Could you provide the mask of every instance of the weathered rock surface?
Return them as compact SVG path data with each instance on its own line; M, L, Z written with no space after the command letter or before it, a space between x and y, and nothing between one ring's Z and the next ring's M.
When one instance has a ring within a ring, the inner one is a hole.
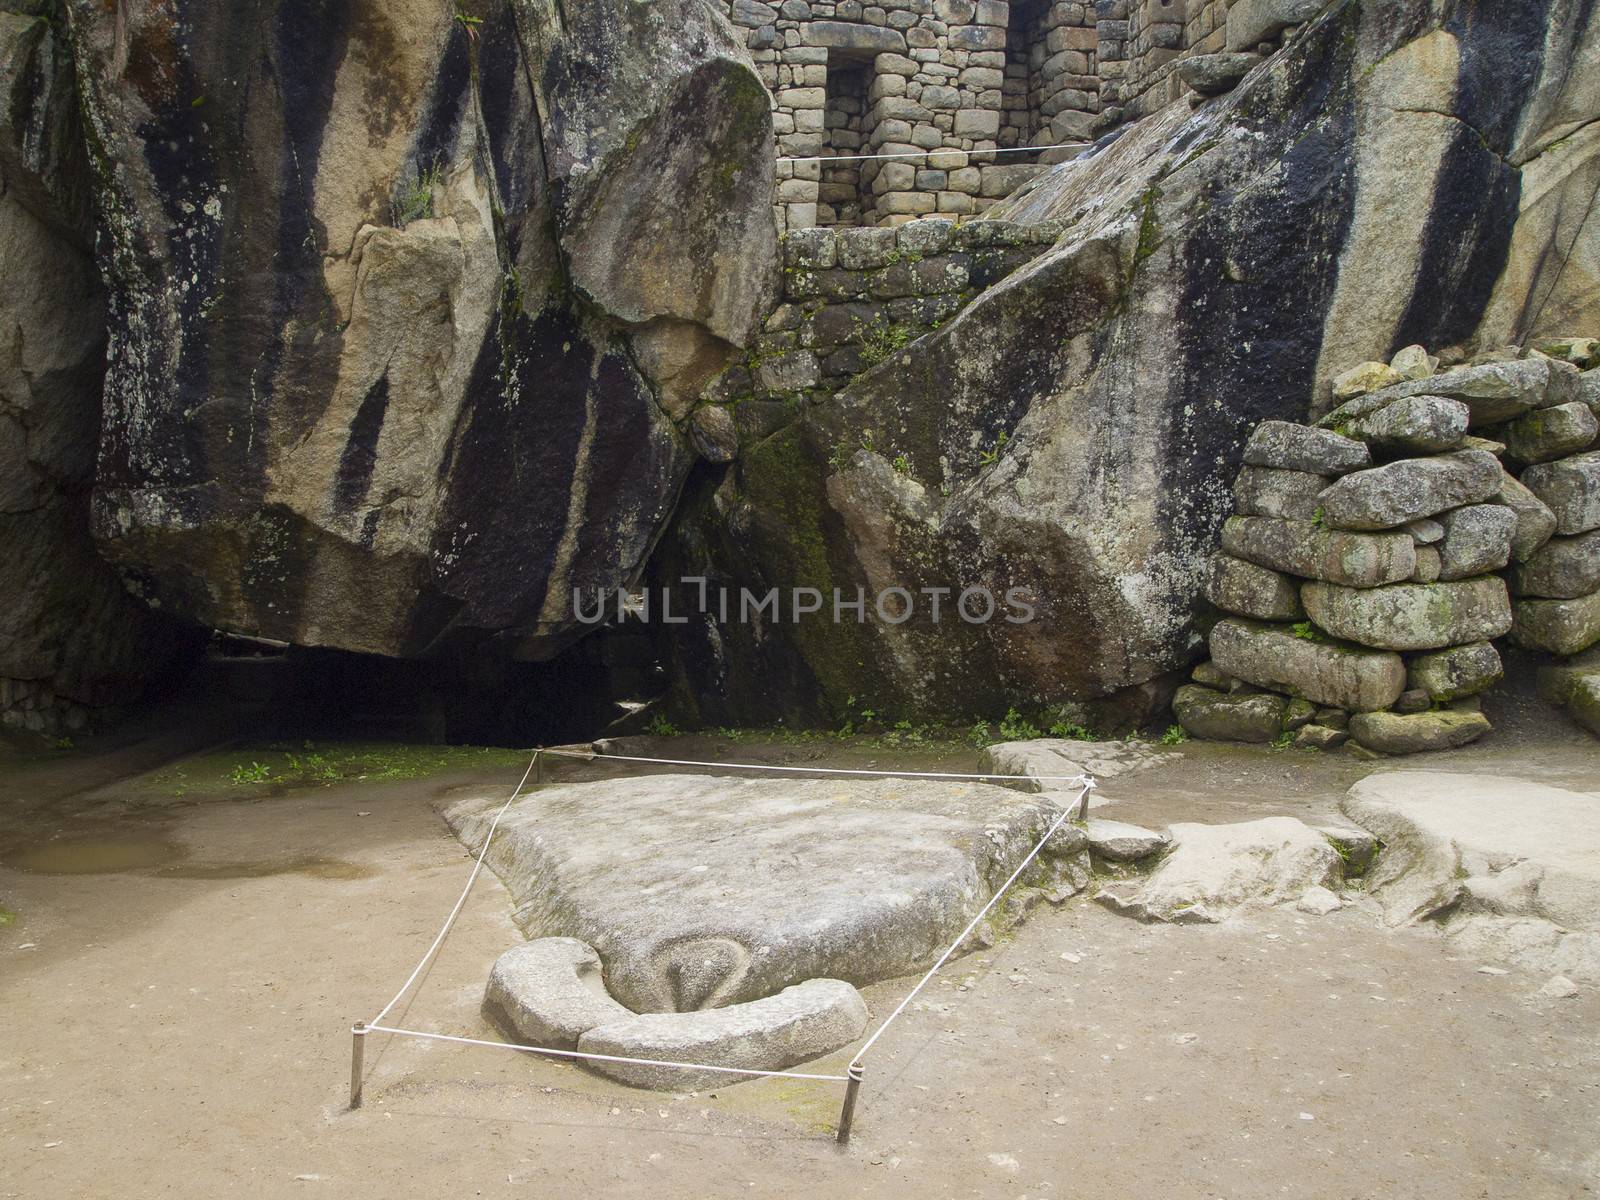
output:
M1512 628L1511 604L1504 581L1495 575L1453 582L1426 584L1398 584L1372 589L1358 589L1310 581L1302 587L1302 599L1311 620L1330 634L1365 645L1395 650L1428 650L1501 637Z
M1298 620L1304 616L1297 582L1286 575L1224 553L1212 556L1206 584L1206 597L1224 611L1264 620Z
M1215 663L1227 673L1257 686L1285 691L1318 703L1354 712L1389 708L1405 688L1406 671L1400 656L1392 652L1299 637L1285 627L1231 619L1219 622L1212 632L1210 644Z
M1600 129L1581 69L1589 27L1569 8L1485 12L1464 23L1418 0L1393 5L1336 4L1231 92L1194 110L1175 104L1071 162L1055 166L985 216L1060 229L1052 248L977 296L962 311L824 404L798 405L785 429L744 450L726 477L697 486L659 565L663 582L685 575L855 590L889 580L907 587L1024 586L1042 601L1031 625L974 628L913 622L893 628L693 626L671 640L675 704L711 722L839 713L850 695L883 711L991 711L1069 701L1131 708L1165 699L1152 682L1192 660L1201 585L1246 439L1262 420L1303 420L1340 370L1407 345L1493 347L1593 325L1597 227L1572 235L1592 193Z
M1231 694L1194 684L1178 687L1172 702L1173 713L1184 730L1192 736L1207 740L1269 744L1284 732L1289 701L1285 697L1271 693Z
M1225 53L1190 56L1179 60L1175 69L1184 84L1203 96L1219 95L1236 87L1243 78L1262 61L1259 55L1252 53Z
M1478 504L1493 497L1500 488L1502 469L1494 456L1483 451L1471 450L1425 458L1406 459L1347 475L1328 487L1319 497L1325 520L1333 528L1355 530L1385 530L1462 505Z
M1270 420L1261 423L1252 433L1243 450L1244 464L1251 466L1308 472L1326 476L1336 476L1368 466L1371 462L1371 451L1359 442L1330 431L1287 421Z
M1512 543L1519 524L1517 514L1508 507L1497 504L1478 504L1460 507L1441 514L1439 519L1445 534L1439 545L1441 560L1438 578L1447 581L1459 580L1500 570L1506 567L1510 559Z
M1512 640L1525 648L1561 655L1574 655L1600 641L1600 592L1574 599L1518 599L1513 606L1514 622L1511 632Z
M1241 469L1234 485L1236 509L1240 515L1266 516L1306 521L1312 520L1318 507L1317 498L1329 482L1325 476L1303 471L1247 466Z
M991 785L912 781L741 781L698 776L662 775L542 788L510 806L502 820L486 859L511 892L516 923L531 937L578 937L599 952L609 993L635 1012L681 1012L760 999L810 979L839 979L860 985L924 968L946 947L1049 828L1062 809L1055 799ZM1088 879L1086 836L1070 824L1060 829L1019 884L1069 896ZM466 844L477 845L503 800L471 793L451 803L444 815Z
M1564 708L1577 723L1595 736L1600 738L1600 649L1593 649L1567 659L1542 666L1537 675L1540 694L1551 703Z
M1370 776L1351 788L1342 805L1345 814L1383 840L1384 850L1368 879L1368 889L1380 902L1393 926L1433 919L1463 953L1590 981L1600 980L1600 797L1509 777L1422 771L1393 771Z
M1589 448L1600 425L1586 404L1576 401L1531 411L1509 424L1504 432L1508 452L1515 458L1526 463L1540 463L1571 455Z
M1410 713L1392 712L1357 713L1352 716L1349 729L1350 737L1367 749L1386 754L1408 754L1454 748L1475 741L1491 730L1491 724L1480 711L1442 709Z
M577 636L571 591L631 584L667 519L693 456L670 419L762 320L777 281L768 96L723 16L700 0L587 4L558 20L555 6L487 0L461 21L450 4L375 9L329 4L310 14L268 3L248 21L224 7L74 2L61 6L75 46L94 152L111 332L94 522L101 548L145 597L200 623L307 644L410 657L504 633L521 656L546 657Z
M1420 395L1399 399L1368 415L1348 422L1340 427L1340 432L1387 454L1429 454L1452 450L1460 444L1467 432L1470 411L1461 402L1438 396Z
M181 674L194 661L195 639L129 596L116 574L95 552L89 530L88 500L100 423L105 344L104 294L94 267L89 175L69 50L61 24L26 11L0 12L0 95L7 118L0 130L0 258L7 283L0 304L6 351L0 357L0 589L6 598L0 609L0 725L54 735L78 732L109 708L137 700L152 677Z
M1226 44L1230 50L1244 49L1274 40L1289 26L1302 24L1317 15L1325 5L1325 0L1235 0L1228 9L1226 27Z
M1458 401L1468 407L1470 427L1497 425L1546 404L1552 379L1549 360L1533 358L1490 362L1458 367L1420 379L1398 383L1351 399L1320 419L1318 425L1332 430L1372 414L1404 398L1426 394ZM1411 80L1412 87L1422 81Z
M1530 467L1522 474L1521 481L1556 517L1555 533L1569 536L1600 527L1600 451L1594 451Z
M1432 701L1447 702L1487 690L1503 677L1503 667L1499 654L1489 641L1452 647L1414 656L1407 661L1407 687L1423 690Z
M575 938L539 938L506 951L494 962L483 1003L485 1014L526 1044L556 1049L575 1049L582 1034L598 1026L631 1018L635 1015L609 995L605 988L602 962L593 948Z
M1415 541L1406 533L1361 533L1328 529L1309 522L1260 517L1230 517L1221 532L1224 552L1264 567L1313 579L1322 579L1354 587L1373 587L1408 579L1416 568Z
M1020 776L1026 778L996 779L993 783L1029 792L1064 792L1076 796L1080 786L1071 782L1072 777L1086 773L1098 780L1108 779L1159 764L1176 757L1142 741L1088 741L1060 738L1038 738L992 744L984 750L975 773L993 773L998 776Z
M1144 883L1105 888L1096 898L1114 908L1146 920L1185 922L1218 922L1239 907L1300 900L1311 888L1337 888L1342 880L1341 858L1326 837L1297 820L1285 816L1227 825L1173 824L1169 831L1176 845Z
M584 1052L758 1070L780 1070L824 1055L855 1041L865 1031L870 1012L854 986L837 979L813 979L760 999L704 1011L642 1014L587 1030L576 1047ZM746 1077L723 1073L590 1060L586 1066L636 1087L673 1092L729 1085Z
M1512 576L1514 590L1520 595L1560 599L1576 599L1600 590L1600 529L1570 537L1552 538L1524 562L1517 564Z
M1495 494L1494 501L1509 508L1516 514L1517 522L1511 541L1511 556L1517 562L1525 561L1554 534L1557 520L1549 507L1517 479L1508 473L1502 477L1500 490Z
M1171 839L1165 834L1128 823L1092 817L1084 825L1091 849L1112 862L1135 862L1164 851L1171 843Z

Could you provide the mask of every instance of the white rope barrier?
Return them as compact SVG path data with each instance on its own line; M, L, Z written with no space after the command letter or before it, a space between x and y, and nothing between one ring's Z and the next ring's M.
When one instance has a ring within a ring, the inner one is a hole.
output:
M372 1021L352 1026L351 1110L361 1106L364 1078L364 1040L369 1032L561 1058L712 1072L748 1077L779 1077L847 1085L836 1137L841 1144L848 1141L859 1087L864 1077L864 1057L979 925L1077 809L1081 818L1087 812L1088 793L1097 786L1090 774L1040 776L879 770L715 762L612 754L563 748L536 749L519 783L492 819L467 881L440 930L403 985ZM664 765L837 775L968 780L1010 780L1067 781L1082 788L1074 805L1065 806L1030 852L854 1055L845 1075L758 1069L629 1057L543 1047L428 1032L381 1024L417 981L446 939L483 867L492 840L506 811L520 797L530 775L537 771L542 782L541 757L548 754L592 761L597 758Z
M1085 773L1059 775L993 774L885 770L795 766L747 763L735 763L658 758L563 748L548 748L542 753L591 761L600 759L669 765L792 773L811 773L815 774L978 781L991 780L1036 781L1057 781L1079 786L1092 782L1092 778Z
M1003 154L1036 153L1057 150L1084 150L1090 143L1076 142L1034 147L998 147L990 149L975 149L965 150L947 147L913 152L896 152L884 154L791 156L780 156L776 161L793 163L808 162L837 163L857 161L875 161L914 158L925 158L936 155L959 154L973 156Z
M460 912L472 887L481 871L490 843L503 815L516 799L539 760L540 751L535 751L524 774L512 794L496 813L466 884L435 939L400 989L368 1025L374 1025L382 1021L416 981L444 940Z
M848 1082L848 1076L734 1067L620 1056L507 1043L369 1024L365 1027L368 1032L380 1032L423 1039L567 1058L637 1065L708 1071L754 1077L779 1077L828 1082Z
M1040 853L1051 838L1071 816L1073 808L1069 806L1063 809L1044 835L1006 881L993 894L986 904L864 1044L854 1057L851 1066L858 1067L867 1053L889 1027L940 969ZM1095 786L1094 780L1086 778L1079 799L1080 805Z

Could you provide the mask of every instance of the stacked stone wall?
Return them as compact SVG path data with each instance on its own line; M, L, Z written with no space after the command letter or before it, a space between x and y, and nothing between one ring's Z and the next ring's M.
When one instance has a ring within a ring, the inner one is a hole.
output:
M886 0L872 5L849 0L726 0L729 18L741 31L772 97L778 166L774 211L780 231L832 225L894 225L932 214L968 215L981 212L1047 165L1072 157L1102 133L1181 97L1186 86L1175 68L1181 60L1223 52L1270 50L1323 6L1323 0ZM907 156L833 164L818 159L874 154ZM1022 155L1012 151L1046 146L1063 148Z
M1600 665L1585 657L1600 637L1600 342L1562 338L1526 352L1510 347L1443 371L1422 346L1407 347L1389 363L1361 363L1334 381L1339 406L1312 425L1267 421L1252 434L1235 488L1238 508L1210 565L1206 597L1225 614L1210 633L1211 658L1175 696L1174 710L1184 728L1196 736L1328 748L1347 743L1359 753L1405 753L1462 745L1490 731L1478 698L1503 676L1497 639L1552 657L1546 691L1600 733ZM1586 719L1593 689L1595 721Z
M713 386L713 398L727 400L747 395L764 400L824 399L845 387L855 376L908 349L912 341L952 318L979 292L1044 252L1060 233L1054 226L982 221L960 223L934 217L890 228L818 228L791 232L784 237L785 268L782 301L769 318L747 362L720 377Z

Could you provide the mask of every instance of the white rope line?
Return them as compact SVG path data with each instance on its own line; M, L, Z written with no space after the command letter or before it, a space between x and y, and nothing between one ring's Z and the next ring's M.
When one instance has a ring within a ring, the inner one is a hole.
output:
M780 157L775 161L792 163L809 162L837 163L857 161L874 161L913 158L924 158L940 154L984 155L1030 153L1041 153L1046 151L1068 149L1082 150L1090 143L1076 142L1035 147L1001 147L980 150L976 149L965 150L947 147L914 152L898 152L883 154L793 156Z
M596 1053L555 1049L418 1031L374 1024L366 1027L367 1032L378 1032L424 1039L568 1058L638 1065L710 1071L745 1076L780 1077L829 1082L848 1082L848 1076L773 1070L764 1070L609 1055Z
M793 766L746 763L733 763L659 758L557 748L546 748L543 753L591 761L603 759L670 765L792 773L811 773L898 778L921 778L977 781L999 779L1005 780L1065 782L1077 786L1092 785L1092 777L1084 773L1065 775L988 774L883 770Z
M512 802L516 800L538 760L541 751L535 751L524 774L513 792L494 817L470 875L460 895L435 939L401 988L369 1024L368 1028L382 1021L416 981L449 932L483 866L490 842L500 821Z
M859 1065L875 1043L972 932L987 914L1037 856L1049 840L1069 818L1075 806L1065 807L1038 843L1000 888L996 890L986 904L864 1044L851 1061L852 1068ZM1092 778L1086 778L1078 800L1080 804L1095 785Z

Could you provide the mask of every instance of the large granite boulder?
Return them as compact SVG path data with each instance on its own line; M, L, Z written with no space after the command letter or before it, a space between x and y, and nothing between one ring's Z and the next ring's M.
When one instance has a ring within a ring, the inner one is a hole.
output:
M149 683L180 673L194 661L194 637L129 596L116 573L96 555L89 529L89 492L93 482L105 351L105 296L94 266L89 164L84 150L77 95L61 27L30 12L38 5L0 4L0 96L8 120L0 128L0 258L6 281L0 304L6 349L0 360L0 592L0 724L55 735L82 729L107 711L139 698Z
M407 657L499 635L516 655L546 657L577 635L572 592L631 584L667 519L694 455L674 424L771 303L777 272L768 99L747 56L710 0L598 1L566 12L552 2L412 0L389 6L197 5L73 0L61 6L74 43L93 149L111 333L94 523L101 548L142 595L200 623L307 644Z
M1469 21L1420 0L1336 2L1229 93L1193 110L1181 100L1038 180L985 215L1064 227L1052 248L978 295L959 314L858 377L844 393L782 411L722 475L697 480L658 562L660 583L705 577L721 585L875 592L885 587L1021 590L1035 607L1028 623L932 622L926 608L904 624L832 622L826 613L796 623L748 625L703 616L665 639L677 706L710 722L841 715L850 696L883 712L966 713L1069 704L1137 712L1166 699L1161 683L1196 654L1206 561L1234 504L1231 488L1247 440L1264 420L1300 421L1328 404L1333 374L1413 344L1474 350L1594 326L1600 221L1580 220L1600 174L1600 97L1581 68L1595 33L1575 8L1477 8ZM1442 374L1411 384L1472 408L1471 388ZM697 582L681 588L680 609L696 595Z

